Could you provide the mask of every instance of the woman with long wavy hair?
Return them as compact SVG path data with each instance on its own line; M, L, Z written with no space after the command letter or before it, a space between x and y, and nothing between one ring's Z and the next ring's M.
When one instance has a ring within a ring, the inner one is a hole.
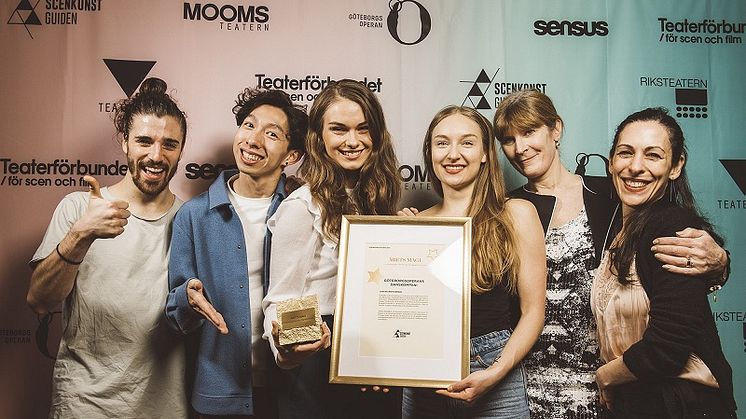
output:
M380 103L372 92L362 83L346 79L331 83L320 92L309 113L309 131L306 138L307 155L299 170L306 183L286 198L267 224L273 235L270 269L270 286L263 303L265 314L265 338L269 339L278 366L284 370L278 392L280 418L363 417L354 412L369 416L376 412L376 408L366 409L366 399L360 400L361 393L357 387L328 384L330 332L335 301L339 234L342 214L388 215L395 214L401 190L397 162ZM286 299L313 295L317 295L320 313L323 319L321 339L310 344L279 345L276 303Z
M531 349L543 326L546 270L542 228L536 211L530 203L521 199L507 199L490 122L475 110L467 107L449 106L437 113L430 124L423 143L423 157L436 192L443 198L442 202L420 213L424 216L470 216L473 224L472 254L471 357L470 376L437 392L430 389L404 389L403 418L529 418L525 378L521 361ZM511 299L516 295L520 301L521 319L512 331Z

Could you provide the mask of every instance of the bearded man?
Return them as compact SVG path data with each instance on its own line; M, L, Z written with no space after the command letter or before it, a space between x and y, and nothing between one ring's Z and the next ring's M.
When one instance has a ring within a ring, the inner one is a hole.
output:
M186 117L166 91L166 82L156 78L146 79L135 96L117 103L114 121L129 168L123 180L102 189L92 176L84 177L90 186L89 192L74 192L66 196L57 207L41 244L29 264L33 269L27 300L37 314L47 314L62 303L63 332L54 369L51 418L185 418L188 414L185 380L184 344L167 332L161 309L168 293L167 272L172 220L182 203L168 188L181 156L186 136Z

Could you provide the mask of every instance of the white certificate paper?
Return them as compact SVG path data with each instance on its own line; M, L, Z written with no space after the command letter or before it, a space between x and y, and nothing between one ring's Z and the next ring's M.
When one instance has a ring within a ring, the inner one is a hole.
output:
M365 244L367 280L363 288L363 302L361 322L358 329L368 331L361 338L359 356L426 358L436 359L443 357L443 347L429 343L442 341L445 330L430 325L443 323L443 311L444 287L436 269L438 257L444 253L443 245L435 243L424 243L418 244L406 243L370 242ZM384 345L379 343L388 342Z

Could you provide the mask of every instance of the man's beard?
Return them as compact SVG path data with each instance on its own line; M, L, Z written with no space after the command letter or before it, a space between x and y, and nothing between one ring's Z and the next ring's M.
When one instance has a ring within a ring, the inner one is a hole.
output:
M170 168L167 164L161 163L155 163L149 160L143 160L137 163L128 156L128 167L135 185L143 194L151 197L155 197L168 187L170 181L173 177L175 175L176 167ZM163 168L166 174L163 178L157 181L150 181L143 178L142 171L144 167L159 168Z

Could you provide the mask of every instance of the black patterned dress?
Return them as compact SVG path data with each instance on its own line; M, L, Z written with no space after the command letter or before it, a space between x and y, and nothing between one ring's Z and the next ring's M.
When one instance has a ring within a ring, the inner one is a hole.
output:
M532 418L566 418L581 419L602 417L598 402L597 388L595 382L595 370L600 367L595 325L590 306L590 294L596 263L593 242L586 212L583 208L578 216L562 226L548 229L546 240L547 262L548 269L545 326L539 339L524 362L527 371L528 391Z

